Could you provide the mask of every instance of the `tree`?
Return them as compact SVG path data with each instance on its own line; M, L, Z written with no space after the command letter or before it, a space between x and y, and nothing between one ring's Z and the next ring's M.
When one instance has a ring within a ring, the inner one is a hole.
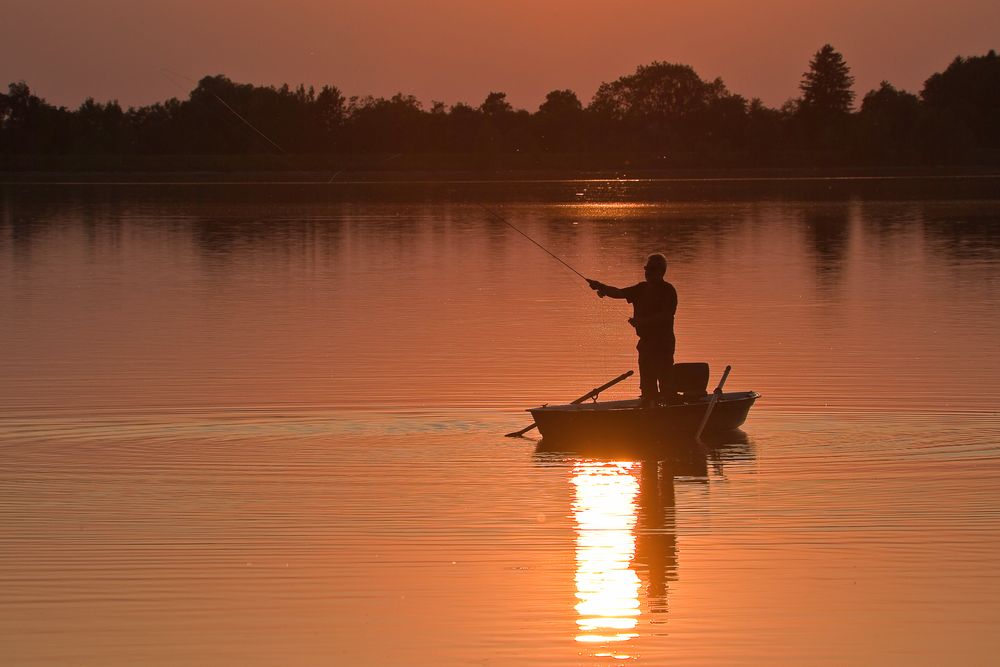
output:
M617 118L680 118L702 110L711 98L723 96L728 94L720 78L710 82L704 82L690 66L661 62L655 62L649 65L639 66L634 74L622 77L612 83L602 83L591 103L591 110Z
M554 90L548 93L544 102L539 107L538 113L545 115L560 116L572 115L583 110L582 104L576 94L571 90L567 89L565 90Z
M490 92L480 106L480 111L488 116L495 117L502 116L513 111L512 105L506 99L506 93L502 92Z
M128 119L116 100L102 105L89 96L74 113L75 131L74 151L80 153L103 153L108 154L129 152L130 145Z
M360 98L352 97L349 106L349 130L351 141L354 147L364 152L393 153L399 152L416 153L427 149L428 126L424 121L428 116L422 109L421 104L415 96L398 93L389 99L368 96Z
M690 66L663 62L637 67L636 72L610 83L602 83L588 108L601 125L601 134L609 145L619 147L624 143L644 152L701 149L714 142L717 119L731 117L733 113L744 114L745 100L730 93L721 79L704 82Z
M65 151L72 140L74 131L72 113L61 107L54 107L41 98L33 94L28 85L23 81L9 84L7 95L0 95L0 152L11 153L45 153Z
M522 111L515 111L506 98L506 93L500 92L490 92L479 108L480 113L484 116L487 122L483 127L484 132L481 136L481 145L487 153L521 151L528 143L530 136L530 130L526 126L525 118L528 114Z
M809 65L809 70L804 73L799 87L803 94L802 99L803 109L821 116L829 116L846 115L850 113L855 95L851 88L854 82L844 58L829 44L825 44L814 56Z
M803 74L800 89L803 94L798 106L796 120L803 147L825 151L820 157L824 160L841 158L850 142L850 115L854 94L851 88L854 82L843 56L827 43L814 56L809 65L809 70Z
M135 136L134 150L140 154L165 154L182 152L186 149L179 134L181 126L180 118L184 104L175 97L164 102L129 110L128 114Z
M485 132L485 120L480 112L468 104L460 102L452 105L446 116L442 117L434 137L435 149L451 153L471 153L477 150L481 135Z
M583 127L585 116L581 102L573 90L554 90L549 92L534 117L535 132L538 143L544 150L552 152L580 152L584 147Z
M912 159L915 127L920 113L920 102L916 96L903 90L899 90L886 81L882 81L879 89L871 91L864 96L858 118L858 148L860 154L871 159L895 162Z
M340 133L346 119L346 101L340 90L336 86L324 85L312 103L313 121L320 138L318 149L329 151L335 149L340 138Z
M744 145L755 165L759 166L772 160L774 152L780 147L782 138L782 130L786 115L781 111L767 107L759 98L753 98L749 104L747 111L747 120L744 130Z
M983 148L1000 149L1000 128L997 120L1000 116L1000 57L992 49L984 56L955 59L944 72L935 74L928 78L921 93L921 97L930 115L937 118L941 127L952 126L967 128L971 141Z

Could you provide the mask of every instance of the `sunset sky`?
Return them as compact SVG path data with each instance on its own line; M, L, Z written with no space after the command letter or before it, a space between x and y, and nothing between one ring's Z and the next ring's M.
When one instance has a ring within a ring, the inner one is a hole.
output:
M993 0L953 0L947 3L906 0L814 0L807 2L788 0L624 0L612 3L589 0L517 0L474 2L467 0L165 0L147 3L130 0L4 0L0 63L0 84L25 79L36 93L53 103L75 107L87 96L136 106L187 93L161 72L165 68L191 78L220 73L238 81L259 84L335 84L347 95L411 93L427 104L432 100L478 104L492 90L506 91L513 105L534 111L551 89L572 88L586 104L600 83L633 71L636 66L658 60L691 64L704 79L721 76L732 91L776 106L798 94L797 85L811 55L827 41L841 51L854 72L859 98L883 79L917 92L928 75L945 67L957 55L975 55L1000 46L1000 4Z

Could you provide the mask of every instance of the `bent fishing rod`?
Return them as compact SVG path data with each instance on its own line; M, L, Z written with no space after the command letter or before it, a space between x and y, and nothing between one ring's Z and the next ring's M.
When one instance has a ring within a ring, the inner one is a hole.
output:
M535 245L575 274L586 281L590 284L591 280L561 258L549 250L540 243L496 212L483 204L476 203L481 208L492 218L508 226L523 237Z
M564 260L552 252L536 240L494 210L481 203L477 203L490 217L506 225L550 256L576 275L591 285L592 281ZM213 91L208 91L213 97L238 119L279 151L282 155L290 157L289 153L236 110L221 97ZM160 72L180 88L175 77L183 78L194 83L190 78L162 67ZM327 183L331 183L346 170L342 169L333 174ZM400 154L394 154L383 160L387 162ZM603 298L604 294L598 293Z

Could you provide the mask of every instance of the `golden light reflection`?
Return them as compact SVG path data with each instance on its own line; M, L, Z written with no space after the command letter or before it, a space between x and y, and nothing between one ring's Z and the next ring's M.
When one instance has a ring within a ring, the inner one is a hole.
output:
M587 643L623 642L638 637L640 579L631 565L636 552L637 499L640 486L632 471L640 464L628 462L581 461L574 466L572 482L575 488L573 510L577 526L576 609L579 616L577 641Z

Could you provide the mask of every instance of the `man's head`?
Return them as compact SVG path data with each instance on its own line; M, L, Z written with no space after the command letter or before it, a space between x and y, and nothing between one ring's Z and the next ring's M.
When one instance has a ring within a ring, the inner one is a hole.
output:
M659 252L648 256L644 267L644 271L646 279L663 279L667 269L667 261L665 256Z

